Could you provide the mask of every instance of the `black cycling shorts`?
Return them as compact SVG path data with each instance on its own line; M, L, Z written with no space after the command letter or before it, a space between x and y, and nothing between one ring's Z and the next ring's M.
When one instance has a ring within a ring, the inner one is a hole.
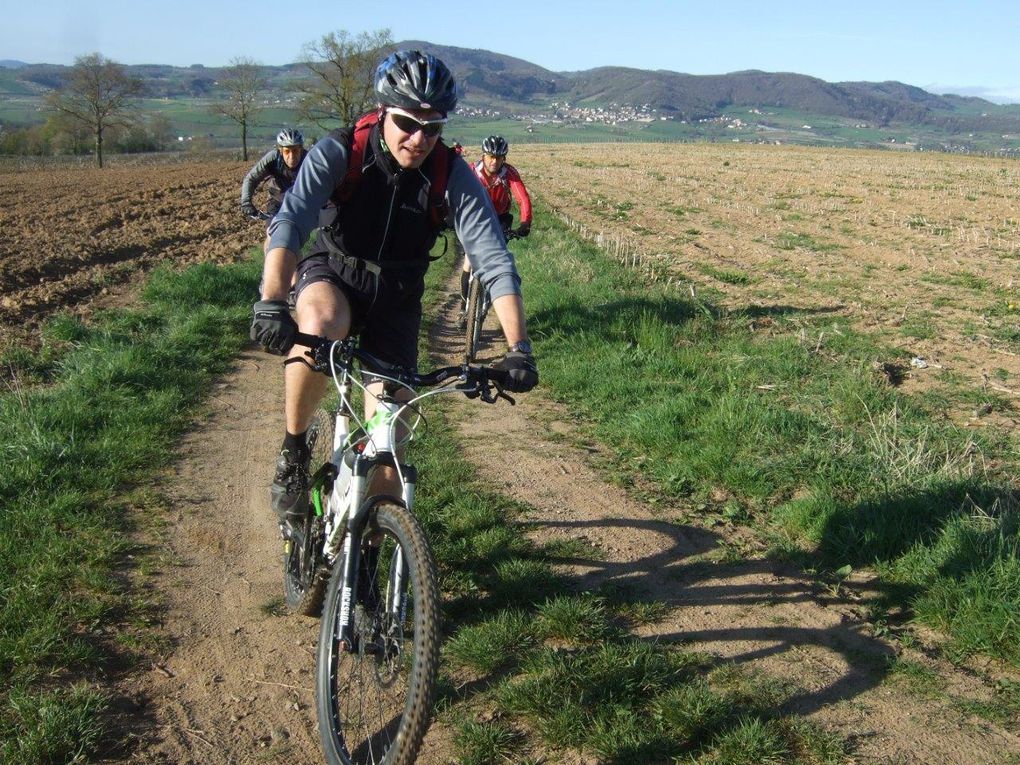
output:
M400 366L410 370L417 370L418 342L422 319L421 299L424 291L424 279L416 278L412 289L395 289L387 283L387 278L384 274L377 292L374 277L366 278L359 283L352 283L333 267L328 254L314 254L300 261L297 271L298 280L295 289L296 295L313 283L325 281L334 285L348 298L352 312L352 333L360 336L360 347L370 354L389 364Z

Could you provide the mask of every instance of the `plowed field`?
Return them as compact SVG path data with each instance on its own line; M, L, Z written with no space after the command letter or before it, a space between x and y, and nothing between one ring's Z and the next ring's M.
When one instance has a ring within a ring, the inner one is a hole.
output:
M1 347L12 342L35 343L40 321L62 309L83 315L121 292L123 286L139 283L144 273L161 262L184 265L202 261L229 261L248 256L249 248L261 240L261 228L239 214L237 200L246 165L238 162L214 162L83 169L79 168L0 172L0 229L5 233L0 243L0 309Z

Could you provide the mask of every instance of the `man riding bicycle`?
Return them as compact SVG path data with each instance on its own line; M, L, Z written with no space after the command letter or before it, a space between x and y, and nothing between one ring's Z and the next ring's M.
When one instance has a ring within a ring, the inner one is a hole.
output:
M468 246L473 267L490 293L510 349L498 365L509 373L508 390L523 392L537 385L538 375L527 334L519 277L486 192L465 161L451 154L439 137L458 96L455 80L443 61L418 51L397 51L380 63L374 80L378 109L362 118L355 127L332 132L312 147L270 228L261 301L255 303L251 337L271 352L299 359L304 351L293 347L295 331L341 339L359 332L361 348L385 364L415 369L426 271L438 230L430 209L430 190L445 180L450 214L459 238ZM298 514L308 481L307 430L326 388L327 380L301 363L290 363L285 370L286 430L271 491L273 508L284 521L291 510ZM319 230L310 254L298 263L301 246L319 223L319 210L331 200L337 209L334 223ZM393 468L382 468L370 493L400 494ZM296 270L296 323L287 308L287 292ZM356 140L359 128L370 132L362 144ZM374 399L366 397L366 416L374 409ZM383 385L376 380L369 391L379 394ZM348 167L351 156L359 157L360 167ZM384 367L365 371L385 373Z
M289 128L280 131L276 138L276 148L266 153L248 172L242 182L240 204L242 213L257 220L260 215L252 200L259 187L268 180L270 197L263 214L271 219L280 208L284 194L293 184L301 164L307 152L303 149L303 137L300 131Z
M507 141L500 135L491 135L482 141L483 156L472 168L487 191L497 214L505 236L509 236L513 223L513 216L511 212L511 197L515 200L519 209L521 222L514 234L519 237L526 237L530 232L532 217L531 201L527 189L515 167L505 162L509 147ZM461 276L461 293L465 307L467 302L471 268L469 260L465 256ZM458 237L455 248L458 254L464 254L464 248Z

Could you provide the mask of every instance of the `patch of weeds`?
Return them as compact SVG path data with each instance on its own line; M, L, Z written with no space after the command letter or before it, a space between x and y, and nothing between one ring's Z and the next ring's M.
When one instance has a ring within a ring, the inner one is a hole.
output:
M454 734L454 745L458 754L456 761L461 765L500 765L504 763L521 761L517 756L519 748L523 740L523 735L501 720L484 721L468 720L457 724Z
M492 591L497 602L525 603L537 603L553 595L564 586L563 579L555 574L547 563L540 561L515 558L498 565Z
M267 617L276 617L287 616L289 612L283 597L274 597L260 606L260 612Z
M718 268L709 264L699 263L696 267L702 273L724 283L736 285L748 285L753 283L758 280L743 272L732 269L724 269Z
M445 645L444 650L448 656L463 665L482 673L490 673L519 662L535 647L537 641L532 617L521 610L505 610L478 624L463 626Z
M922 317L917 317L903 323L900 328L900 332L903 336L918 339L930 339L937 336L937 328L934 323Z
M801 233L785 232L778 235L775 240L775 245L778 249L783 250L805 249L814 252L820 252L833 251L842 249L842 245L831 243L820 242L809 235Z
M106 733L104 721L108 705L108 697L85 685L77 685L69 688L34 694L19 688L12 689L6 699L6 710L0 718L0 763L75 763L87 761L95 754Z
M699 208L687 206L663 206L663 210L678 219L685 219L688 215L701 212Z
M618 604L615 612L631 626L639 626L657 623L667 617L673 609L667 604L660 601L636 601L628 603Z
M899 657L892 660L888 669L888 676L891 680L902 683L916 696L927 699L938 699L945 696L946 681L937 671L917 662Z
M602 641L617 634L608 621L608 611L603 599L590 595L571 596L567 595L559 595L539 605L536 629L539 635L546 640L568 641L576 645L585 645Z
M584 539L568 538L561 538L549 542L543 545L542 553L552 561L577 560L605 560L607 555L605 551Z
M726 540L720 540L718 546L711 552L711 557L717 564L730 565L743 562L745 558L743 547L735 542L731 542Z

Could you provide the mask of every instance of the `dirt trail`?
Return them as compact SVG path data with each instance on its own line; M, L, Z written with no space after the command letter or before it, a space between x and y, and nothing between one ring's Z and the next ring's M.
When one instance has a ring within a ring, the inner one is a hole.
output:
M179 462L162 487L172 502L168 523L158 539L148 540L158 549L162 567L146 584L158 591L165 606L162 631L171 648L147 673L137 676L124 688L128 709L134 716L137 744L128 761L173 765L258 762L321 763L315 723L313 692L317 623L311 619L283 615L279 533L268 509L268 485L282 427L282 366L279 358L253 351L242 354L234 371L220 383L196 429L181 442Z
M859 599L868 594L865 582L831 593L793 569L761 559L723 564L692 560L726 543L727 533L674 523L602 479L565 413L536 395L521 396L518 407L486 407L467 401L456 411L466 454L492 488L532 505L531 532L537 539L581 538L602 551L597 560L577 559L569 568L583 590L611 581L673 606L668 618L641 631L649 637L678 641L794 682L799 690L788 707L854 740L857 763L997 764L1020 752L1018 736L940 703L924 700L883 679L884 660L895 652L889 644L870 636L859 610ZM155 544L164 551L162 569L149 583L166 600L164 631L171 647L166 657L122 687L125 709L135 720L131 763L320 763L312 692L317 621L282 614L278 534L266 504L268 481L282 420L280 360L249 351L220 385L198 427L180 446L180 460L164 487L173 502L170 521ZM461 336L452 328L456 300L450 298L432 337L438 355L451 359L461 352ZM420 762L451 763L448 731L437 723L430 732ZM980 698L989 696L978 680L940 665L960 694ZM496 331L489 328L487 338L498 348Z

